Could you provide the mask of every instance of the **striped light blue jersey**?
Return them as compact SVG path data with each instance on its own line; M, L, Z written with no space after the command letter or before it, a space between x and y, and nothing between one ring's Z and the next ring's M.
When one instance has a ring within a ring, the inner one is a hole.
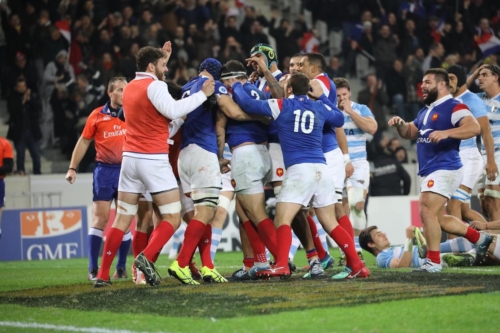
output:
M477 94L483 101L486 105L487 111L487 115L489 119L490 126L494 141L494 145L495 149L500 147L500 94L490 99L489 100L485 92ZM481 149L482 154L485 155L486 153L484 145L484 142L482 142Z
M231 160L232 156L232 152L231 152L228 144L226 143L224 147L223 158L229 160Z
M345 132L348 144L348 150L351 161L358 160L366 160L367 156L366 149L366 133L361 130L352 120L348 113L342 110L344 117L344 124L343 128ZM357 113L363 117L370 117L374 118L374 116L369 108L365 105L352 102L351 103L352 110Z
M378 267L383 268L390 268L390 264L393 258L401 259L404 251L404 246L393 246L386 249L379 253L376 257L376 262ZM426 259L420 259L418 253L418 247L413 247L412 260L411 267L416 268L422 266Z
M461 102L469 107L469 109L475 118L486 117L487 115L487 109L486 105L477 95L467 90L465 92L454 98ZM460 150L473 148L477 149L476 138L474 137L466 140L462 140L460 146Z

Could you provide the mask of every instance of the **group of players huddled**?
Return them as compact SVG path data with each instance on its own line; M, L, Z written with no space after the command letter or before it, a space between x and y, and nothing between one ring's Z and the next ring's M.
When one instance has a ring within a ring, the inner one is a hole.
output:
M229 281L214 268L214 258L231 201L235 198L243 253L243 268L232 275L231 280L242 280L290 276L296 269L288 257L293 237L304 247L310 268L304 278L321 278L334 261L318 234L327 233L342 250L345 267L333 279L366 278L371 274L362 260L359 245L375 255L380 267L399 267L408 260L404 252L427 257L426 262L415 261L420 271L431 272L441 270L425 265L436 260L434 234L424 230L431 240L408 231L424 251L413 251L410 244L388 254L399 262L381 265L380 253L387 257L390 244L382 233L372 227L367 229L364 205L369 183L369 167L366 157L366 135L377 132L377 123L368 107L351 101L350 83L344 78L329 78L325 72L325 58L319 53L298 54L291 58L288 75L278 70L276 52L267 44L254 45L247 63L256 70L248 77L245 64L232 60L223 65L210 57L199 66L199 74L181 88L163 79L172 50L168 41L162 48L144 47L137 53L137 77L128 84L124 78L113 78L108 85L109 102L92 113L75 148L66 179L72 184L76 178L76 169L91 140L95 140L97 166L94 172L93 221L89 234L89 279L95 280L95 287L111 286L110 268L117 251L119 258L114 278L126 278L125 259L131 239L129 228L135 215L137 221L132 244L135 259L132 268L134 281L139 284L159 285L160 276L154 265L162 248L178 229L183 219L187 224L181 250L167 272L184 284L199 284L198 280L221 283ZM472 186L468 182L454 190L450 175L445 174L435 179L428 175L440 168L455 173L462 170L458 150L459 141L477 135L479 126L466 107L453 99L451 111L438 111L436 107L424 108L415 122L407 124L397 117L390 120L403 137L418 139L420 172L428 187L421 191L447 199L457 190L453 197L463 202L465 213ZM434 212L442 228L465 238L475 245L478 257L483 258L494 239L442 214L443 203L439 208L420 209L424 227ZM487 181L485 195L490 219L495 216L495 202L500 203L500 187L491 183L498 172L491 149L492 140L485 139ZM424 77L424 96L433 106L445 91L441 89L443 70L433 70ZM116 200L117 213L104 245L102 263L98 268L98 256L112 200ZM264 188L272 186L277 199L274 222L266 213ZM423 129L430 122L442 123L443 130L456 127L460 136L434 136L438 131ZM203 266L198 270L192 259L198 248ZM487 100L499 104L499 95ZM274 257L270 263L267 251ZM419 147L431 143L425 150Z

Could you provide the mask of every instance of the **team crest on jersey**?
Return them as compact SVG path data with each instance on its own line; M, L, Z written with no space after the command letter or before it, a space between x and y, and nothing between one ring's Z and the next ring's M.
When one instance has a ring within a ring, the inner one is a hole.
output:
M438 118L438 114L434 114L431 119L433 120L431 121L436 121Z
M428 188L432 188L434 185L434 181L433 180L429 180L427 184L427 185Z
M284 173L284 172L283 168L277 168L276 170L276 174L278 177L282 177Z
M233 187L234 189L236 187L236 183L234 179L231 179L231 184Z
M228 92L226 88L224 86L220 86L219 88L219 92L222 94L228 94Z
M496 113L496 112L498 109L498 107L494 106L492 107L492 111L490 112L495 113Z

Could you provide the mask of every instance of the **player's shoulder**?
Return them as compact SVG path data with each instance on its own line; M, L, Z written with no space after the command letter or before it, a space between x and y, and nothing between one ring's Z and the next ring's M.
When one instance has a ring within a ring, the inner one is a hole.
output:
M452 111L453 113L456 112L463 110L470 110L468 106L464 103L460 101L456 100L452 100L451 105L453 106Z
M219 95L229 95L229 93L227 89L222 82L218 81L215 81L215 93Z
M394 248L390 247L390 248L384 250L379 253L376 257L376 262L378 267L383 268L390 268L390 263L391 261L394 256Z

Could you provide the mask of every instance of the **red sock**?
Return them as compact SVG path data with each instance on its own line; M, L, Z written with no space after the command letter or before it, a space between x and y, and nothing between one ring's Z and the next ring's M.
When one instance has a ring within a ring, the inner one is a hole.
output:
M211 269L215 268L212 260L210 251L211 247L212 231L212 227L208 223L205 227L205 228L204 232L198 244L198 248L199 248L202 265Z
M157 254L160 252L163 247L173 235L175 231L173 227L169 222L165 221L161 221L154 230L151 235L149 242L147 246L143 252L146 257L148 261L153 262L153 259L157 258Z
M156 263L157 260L161 252L161 250L157 252L153 257L151 262Z
M138 256L147 246L148 242L148 237L147 233L139 232L141 231L136 231L133 238L132 245L133 254L134 258Z
M247 268L251 268L254 264L254 258L244 258L243 263L244 267Z
M348 216L349 215L345 215L338 219L338 223L342 228L346 230L346 232L350 235L353 240L354 238L354 230L351 222Z
M439 264L440 264L441 260L440 259L440 251L432 251L428 250L427 255L427 259L434 263Z
M276 231L276 237L279 241L276 243L279 244L278 251L278 257L274 259L276 259L276 267L288 267L288 256L292 242L292 234L291 227L287 225L281 225Z
M124 233L122 230L115 228L111 228L108 233L106 239L104 246L101 266L97 277L104 280L108 280L110 278L109 271L115 256L119 249L121 244Z
M310 260L310 259L317 256L319 257L318 253L316 249L314 249L306 252L306 256L308 260L309 262Z
M178 263L181 268L188 266L191 261L192 257L197 246L205 231L205 225L204 223L194 219L189 222L185 232L184 241L180 252L177 259Z
M243 223L243 226L247 235L254 254L254 258L255 262L263 263L267 262L266 252L265 250L265 246L260 237L255 227L250 220ZM247 267L252 267L253 263L252 261L252 265Z
M346 230L341 227L337 226L331 231L330 235L338 245L344 252L346 257L346 265L349 265L355 272L363 267L363 264L359 258L356 251L353 238L348 234Z
M316 224L313 218L309 215L308 214L307 219L312 236L315 248L317 252L318 258L323 259L327 254L326 250L325 250L321 241L321 239L318 233Z
M465 238L469 241L474 244L478 242L480 237L480 235L479 231L476 230L471 228L472 227L468 227L467 230L467 231L464 237Z
M257 229L258 233L264 244L271 253L275 259L277 259L278 253L277 241L276 230L273 222L270 218L266 218L266 219L262 221L257 225Z

